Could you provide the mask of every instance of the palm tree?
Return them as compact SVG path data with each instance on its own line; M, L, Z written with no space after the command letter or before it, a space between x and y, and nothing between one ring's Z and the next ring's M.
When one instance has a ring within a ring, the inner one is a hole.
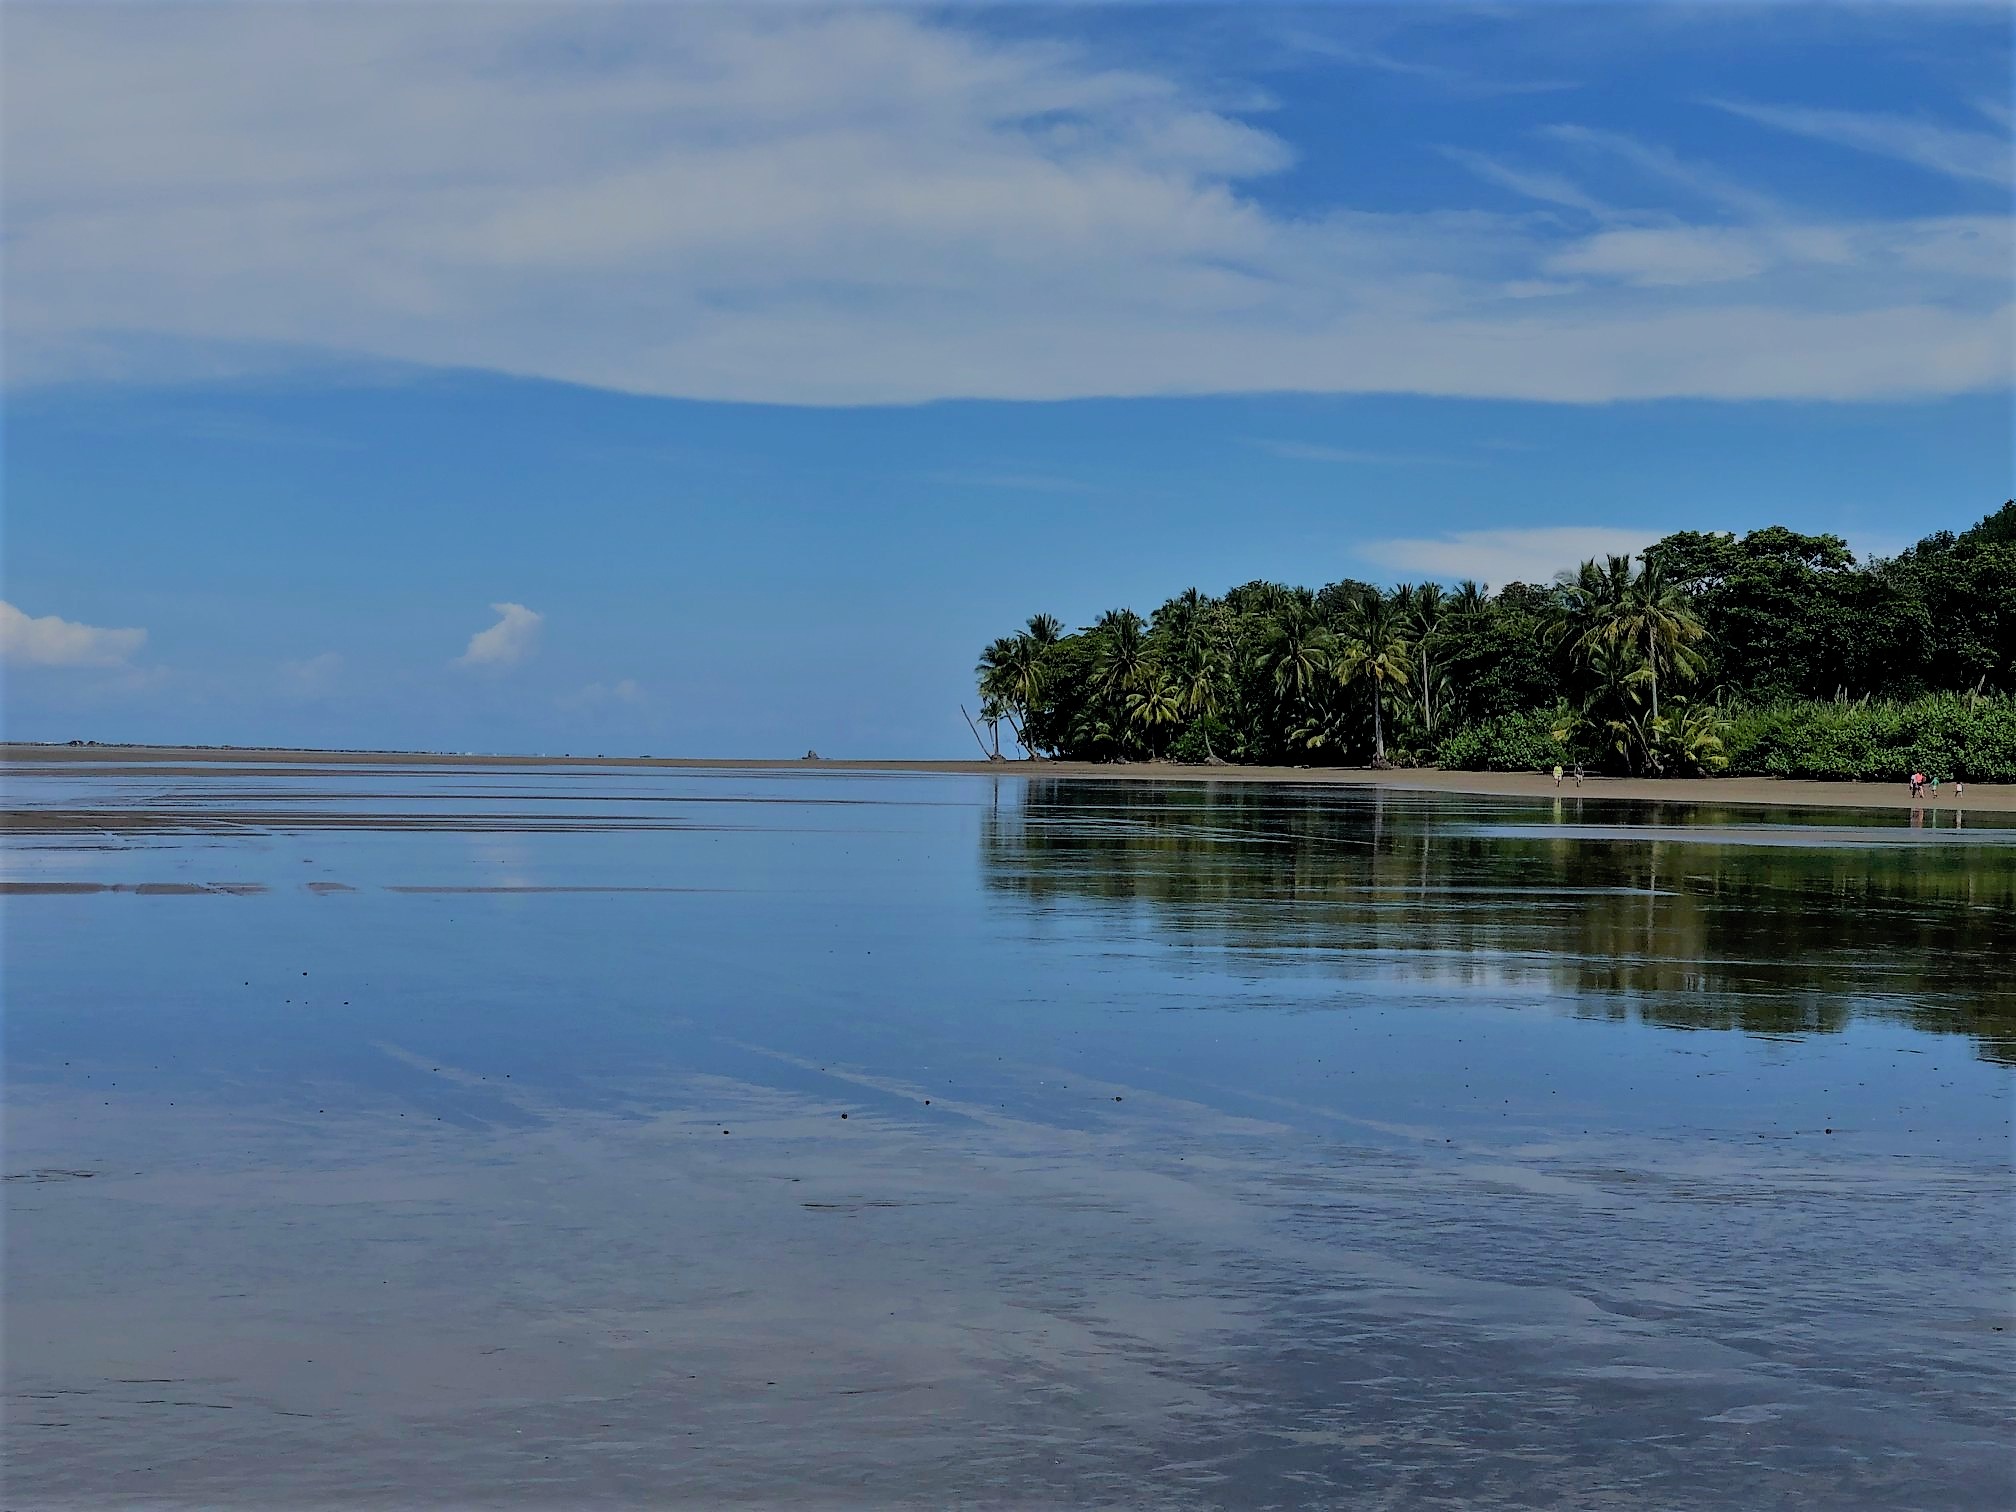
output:
M1046 613L1039 613L1031 616L1027 623L1026 630L1027 637L1040 648L1057 644L1063 637L1063 623L1055 617Z
M1599 648L1642 655L1650 692L1650 718L1656 725L1659 715L1658 685L1662 659L1667 669L1684 676L1699 670L1702 659L1692 648L1705 637L1705 629L1683 591L1669 582L1659 564L1650 561L1634 572L1630 556L1612 554L1600 568L1593 560L1583 562L1574 577L1563 577L1558 615L1549 628L1555 640L1586 665L1593 662Z
M1655 562L1645 562L1617 615L1620 637L1642 647L1649 673L1651 718L1656 726L1659 719L1659 678L1662 653L1670 670L1683 676L1698 671L1703 659L1692 648L1705 638L1706 631L1686 594L1666 579L1663 569Z
M983 704L1006 713L1017 740L1026 752L1034 755L1025 736L1031 712L1042 693L1046 674L1040 649L1033 635L1025 634L997 639L984 650L975 671Z
M1219 711L1232 664L1221 643L1222 621L1219 605L1193 587L1166 603L1156 614L1150 637L1162 642L1161 663L1175 684L1180 716L1198 721L1208 761L1216 761L1208 726Z
M1394 604L1375 590L1362 595L1346 616L1334 673L1341 685L1363 675L1371 685L1374 720L1374 762L1385 762L1382 706L1387 686L1405 687L1409 680L1409 648L1403 623Z
M1436 583L1426 583L1413 591L1405 605L1406 627L1413 633L1419 678L1418 687L1426 735L1434 735L1435 693L1446 689L1447 678L1441 679L1440 684L1431 676L1430 659L1431 646L1437 642L1447 603L1444 592Z
M1181 688L1162 668L1150 664L1126 699L1127 714L1130 721L1141 726L1148 732L1151 751L1154 747L1154 735L1157 730L1177 722L1182 716Z
M1147 650L1143 620L1130 609L1107 611L1090 629L1100 642L1093 681L1098 692L1118 703L1139 684L1147 668Z
M1182 714L1198 720L1198 728L1203 738L1207 762L1217 762L1217 756L1211 744L1210 724L1219 714L1231 668L1230 659L1223 650L1203 637L1198 637L1182 650L1174 671Z
M1322 622L1312 603L1290 598L1282 606L1273 621L1258 658L1261 671L1270 677L1275 694L1285 704L1299 704L1311 696L1329 671L1336 648L1336 638Z
M1621 624L1618 616L1631 591L1632 575L1629 555L1610 554L1601 566L1593 559L1583 561L1574 574L1562 574L1558 582L1552 617L1545 628L1548 638L1573 659L1586 660L1599 642L1614 644L1620 638Z

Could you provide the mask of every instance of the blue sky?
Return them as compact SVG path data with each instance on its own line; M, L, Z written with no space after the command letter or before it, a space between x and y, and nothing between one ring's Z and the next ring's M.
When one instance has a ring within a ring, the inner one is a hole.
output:
M310 6L11 7L7 18L5 713L13 737L684 754L960 755L975 651L1037 608L1083 624L1103 608L1249 580L1531 578L1680 527L1836 529L1867 552L1971 521L2010 493L2009 16L1999 9L1603 6L978 9Z

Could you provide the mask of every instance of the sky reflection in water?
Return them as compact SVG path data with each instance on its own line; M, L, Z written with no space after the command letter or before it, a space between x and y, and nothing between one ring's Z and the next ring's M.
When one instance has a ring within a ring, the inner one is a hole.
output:
M858 1502L982 1497L1314 1504L1358 1494L1532 1506L1585 1496L1642 1505L2005 1505L2013 1492L1998 1417L2008 1393L2009 1074L2016 1018L2001 959L2016 918L2016 828L1847 814L1769 815L1315 789L823 774L185 765L11 772L6 886L10 1389L43 1426L21 1437L15 1488L56 1499L127 1493L198 1500L778 1498L811 1483ZM200 1384L205 1409L139 1395L142 1376Z

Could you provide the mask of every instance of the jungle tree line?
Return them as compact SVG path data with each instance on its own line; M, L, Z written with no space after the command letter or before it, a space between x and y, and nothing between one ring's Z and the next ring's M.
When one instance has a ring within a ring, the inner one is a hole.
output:
M1942 693L2008 707L2016 685L2016 503L2007 503L1965 533L1933 533L1895 557L1858 563L1841 538L1772 527L1742 535L1678 532L1633 557L1590 560L1550 585L1404 584L1388 588L1349 580L1314 589L1253 581L1214 597L1191 588L1144 617L1120 608L1073 632L1047 614L984 648L977 670L983 720L1031 753L1086 760L1471 764L1472 747L1501 727L1545 732L1540 745L1611 770L1674 774L1721 769L1732 721L1746 708L1901 701Z

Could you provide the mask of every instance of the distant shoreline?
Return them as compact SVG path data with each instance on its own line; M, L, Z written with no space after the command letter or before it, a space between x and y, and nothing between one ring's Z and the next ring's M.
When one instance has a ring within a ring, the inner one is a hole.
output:
M2016 784L1970 784L1957 800L1949 783L1937 801L1912 799L1903 784L1797 781L1758 777L1664 778L1587 777L1579 790L1569 778L1557 790L1549 774L1334 767L1192 766L1161 762L963 761L688 758L613 756L464 755L459 753L190 746L133 746L0 743L0 763L51 762L166 765L176 762L359 765L633 768L855 772L867 774L976 775L1030 779L1058 777L1104 781L1242 783L1357 786L1487 797L1604 799L1741 806L2016 812Z

